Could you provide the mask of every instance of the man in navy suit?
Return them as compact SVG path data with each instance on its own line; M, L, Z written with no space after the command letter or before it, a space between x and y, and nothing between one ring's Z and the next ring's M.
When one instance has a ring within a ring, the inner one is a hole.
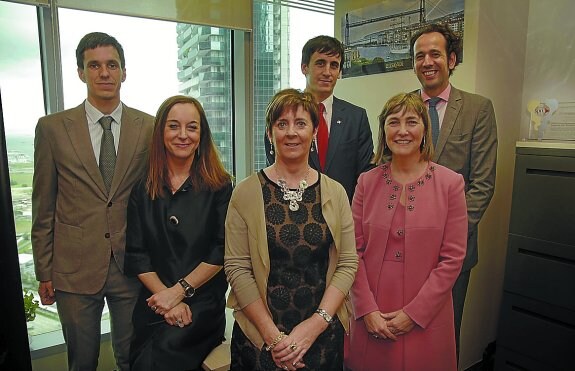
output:
M343 45L337 39L327 36L318 36L307 41L302 50L301 70L306 77L306 90L314 96L318 104L323 105L321 109L323 117L327 126L324 140L317 138L314 142L309 158L310 166L339 182L343 185L351 203L359 175L371 167L370 163L373 155L373 147L372 134L365 109L334 97L333 91L340 75L344 60L344 52ZM274 162L273 150L266 135L265 141L266 155L269 165ZM320 160L320 154L326 157Z

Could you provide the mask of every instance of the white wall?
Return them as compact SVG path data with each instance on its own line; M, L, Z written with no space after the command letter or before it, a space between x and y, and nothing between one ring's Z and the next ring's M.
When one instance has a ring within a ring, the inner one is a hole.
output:
M555 98L561 101L575 102L575 23L572 18L575 13L575 0L548 0L546 1L531 1L529 7L529 26L527 34L527 49L524 75L523 96L520 138L528 137L529 127L529 116L526 109L527 103L533 99Z

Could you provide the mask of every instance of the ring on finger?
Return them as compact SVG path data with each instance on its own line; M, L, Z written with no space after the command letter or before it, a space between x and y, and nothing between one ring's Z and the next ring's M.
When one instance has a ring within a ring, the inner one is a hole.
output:
M296 342L292 342L289 347L290 348L292 352L296 350L298 347L297 348L297 344Z
M155 305L150 308L154 311L158 310L157 309L157 305L156 307Z

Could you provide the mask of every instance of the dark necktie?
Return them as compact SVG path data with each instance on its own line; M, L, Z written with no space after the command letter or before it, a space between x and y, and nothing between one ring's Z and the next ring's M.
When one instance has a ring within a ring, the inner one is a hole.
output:
M431 123L432 137L433 145L435 146L440 133L439 120L439 116L436 107L437 103L441 101L441 98L437 97L433 97L428 100L429 112L430 119Z
M321 169L323 171L325 167L326 161L328 142L329 138L329 134L327 124L324 115L325 107L323 103L319 103L319 124L317 136L318 153Z
M105 116L98 120L103 129L103 132L101 142L99 162L99 166L107 191L109 192L112 182L116 160L116 154L113 134L111 130L111 124L113 120L111 116Z

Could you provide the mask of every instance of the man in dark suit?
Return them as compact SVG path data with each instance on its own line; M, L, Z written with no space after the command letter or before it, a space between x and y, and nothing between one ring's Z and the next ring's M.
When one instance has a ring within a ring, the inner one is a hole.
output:
M112 343L118 367L122 370L129 370L129 348L132 332L131 316L140 288L137 278L128 278L123 275L127 203L132 186L144 173L147 164L148 148L153 128L153 117L124 105L120 100L120 88L126 77L125 63L123 49L116 39L104 33L94 32L82 37L76 51L79 78L87 85L87 98L80 106L41 118L36 126L32 204L33 210L32 243L40 296L43 304L48 305L56 302L68 353L69 370L97 370L100 343L100 321L105 300L110 311Z
M461 52L461 39L445 24L432 24L412 36L410 49L414 65L414 71L421 84L421 96L428 105L431 119L436 114L439 128L433 161L460 173L464 178L466 185L466 197L468 216L468 232L467 251L461 272L452 290L457 348L459 354L459 335L464 304L471 270L478 262L477 240L478 224L489 204L495 188L497 145L497 130L494 109L490 100L481 96L458 90L450 84L449 79L458 63ZM429 102L433 102L436 108L429 107Z
M370 162L373 156L373 144L372 135L365 109L357 106L333 96L334 89L341 72L344 60L344 51L343 46L337 39L327 36L318 36L307 41L302 50L301 70L306 77L306 90L313 95L320 107L324 122L320 122L320 126L309 157L309 163L311 167L329 176L343 185L351 203L359 175L371 167ZM269 165L274 163L273 151L266 134L265 139L266 155ZM322 125L325 125L322 137Z

